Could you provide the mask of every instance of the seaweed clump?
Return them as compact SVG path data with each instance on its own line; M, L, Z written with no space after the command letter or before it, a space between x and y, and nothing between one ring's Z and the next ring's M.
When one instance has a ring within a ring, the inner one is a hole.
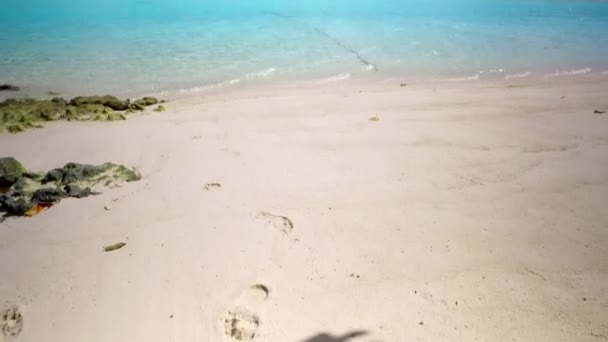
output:
M99 186L109 186L116 183L137 181L141 178L135 170L112 163L107 163L97 166L85 164L69 163L62 167L51 170L45 173L36 173L28 172L19 161L11 157L0 158L0 210L6 216L32 216L42 210L51 206L65 198L82 198L97 194L93 189Z
M145 97L132 102L128 99L122 100L112 96L79 96L69 101L58 97L48 100L20 99L9 99L0 103L0 133L7 131L11 133L17 133L32 128L40 128L44 122L60 120L77 121L110 121L125 120L127 115L145 110L146 107L159 103L158 99L151 97Z

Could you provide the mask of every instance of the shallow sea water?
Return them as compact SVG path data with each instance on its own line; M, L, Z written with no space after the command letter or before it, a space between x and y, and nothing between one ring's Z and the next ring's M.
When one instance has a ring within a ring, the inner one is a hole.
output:
M563 76L591 73L605 73L608 69L608 1L528 0L359 0L260 1L238 0L213 1L199 0L2 0L0 4L0 83L12 83L22 86L26 93L60 92L68 95L95 93L125 94L194 92L240 84L281 80L323 80L330 82L373 75L377 77L424 77L468 80Z

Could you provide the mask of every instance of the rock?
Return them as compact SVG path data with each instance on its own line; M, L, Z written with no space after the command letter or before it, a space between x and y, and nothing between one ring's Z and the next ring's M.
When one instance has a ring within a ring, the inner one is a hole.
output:
M0 170L4 176L5 181L0 198L0 211L4 211L5 215L32 216L41 212L63 199L67 197L82 198L98 194L91 189L98 185L110 186L115 183L139 180L140 176L134 170L121 165L107 163L97 166L85 164L69 163L63 167L54 169L44 174L39 174L27 172L20 163L13 158L0 158Z
M114 110L125 110L129 108L130 100L121 100L113 96L107 95L105 96L91 96L87 97L81 96L75 98L71 100L69 104L73 106L81 106L87 104L93 104L105 106L110 108Z
M62 183L67 184L87 179L95 176L104 171L100 168L92 165L73 163L67 163L63 168L63 176Z
M22 164L14 158L10 157L4 157L0 159L0 188L10 188L26 171Z
M14 85L8 84L1 84L0 87L0 91L19 91L20 89L20 87Z
M44 202L48 202L52 203L57 202L66 197L66 193L58 189L54 188L42 188L44 189L39 189L35 191L32 195L31 202L35 203Z
M129 110L134 111L141 111L145 110L145 108L142 104L136 103L132 103L129 108Z
M156 112L165 112L166 110L166 108L164 106L160 105L155 109L153 110Z
M0 196L0 208L11 215L16 215L21 216L25 214L28 210L32 208L34 204L24 198L4 195Z
M133 102L134 104L138 104L145 107L157 104L159 102L158 99L157 99L153 97L144 97L140 99Z
M0 133L7 131L11 133L18 133L28 129L41 127L40 122L60 120L77 121L110 121L125 120L127 114L137 111L143 111L145 107L158 103L158 99L151 97L145 97L132 103L128 100L122 100L108 95L106 96L91 96L87 97L81 96L68 101L60 97L56 97L50 100L17 99L10 99L0 103ZM125 114L117 112L125 110Z
M42 183L44 184L50 182L62 182L64 173L62 168L57 168L59 169L54 169L48 172L44 178L42 179Z
M64 187L64 190L68 197L78 198L82 198L90 196L94 194L90 188L81 188L75 185L74 185L69 184Z

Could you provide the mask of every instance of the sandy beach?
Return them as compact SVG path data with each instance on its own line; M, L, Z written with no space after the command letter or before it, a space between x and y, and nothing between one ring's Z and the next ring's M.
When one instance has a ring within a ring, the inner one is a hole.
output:
M17 337L0 333L6 342L133 342L242 341L269 342L540 341L608 341L608 114L595 114L593 110L608 110L608 76L587 75L531 81L401 83L405 80L363 82L355 80L317 85L241 87L169 100L166 113L148 113L119 122L49 123L46 127L17 134L0 134L0 156L14 156L31 170L47 170L72 161L95 164L111 161L135 167L144 178L86 199L68 199L34 218L10 218L0 224L0 310L15 306L23 318L23 328ZM125 248L105 254L103 246L125 242Z

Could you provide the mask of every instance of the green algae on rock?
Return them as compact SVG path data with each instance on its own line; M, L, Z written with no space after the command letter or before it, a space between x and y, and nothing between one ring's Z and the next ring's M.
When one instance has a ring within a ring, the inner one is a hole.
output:
M108 95L104 96L76 97L70 101L57 97L50 100L40 100L26 99L22 100L10 99L0 103L0 133L7 131L11 133L17 133L32 128L40 128L43 122L60 120L77 121L109 121L126 120L126 115L145 110L145 107L157 104L158 100L152 97L145 97L131 103L129 99L123 100Z
M121 100L113 96L105 95L107 96L90 96L86 97L84 96L80 96L75 98L70 101L70 105L75 106L79 106L88 104L99 105L110 108L114 110L125 110L129 108L130 100Z
M51 170L44 174L28 173L24 167L13 157L0 158L0 176L2 193L0 195L0 210L6 215L23 216L31 209L40 204L58 203L61 199L70 197L77 198L82 198L97 194L93 189L99 186L107 186L118 183L135 181L140 179L139 174L134 170L121 165L107 163L97 166L85 164L69 163L63 167Z
M164 106L160 105L158 107L153 110L156 112L165 112L166 110L166 108Z
M19 161L14 158L10 157L0 158L0 188L10 188L16 181L24 175L27 171Z

